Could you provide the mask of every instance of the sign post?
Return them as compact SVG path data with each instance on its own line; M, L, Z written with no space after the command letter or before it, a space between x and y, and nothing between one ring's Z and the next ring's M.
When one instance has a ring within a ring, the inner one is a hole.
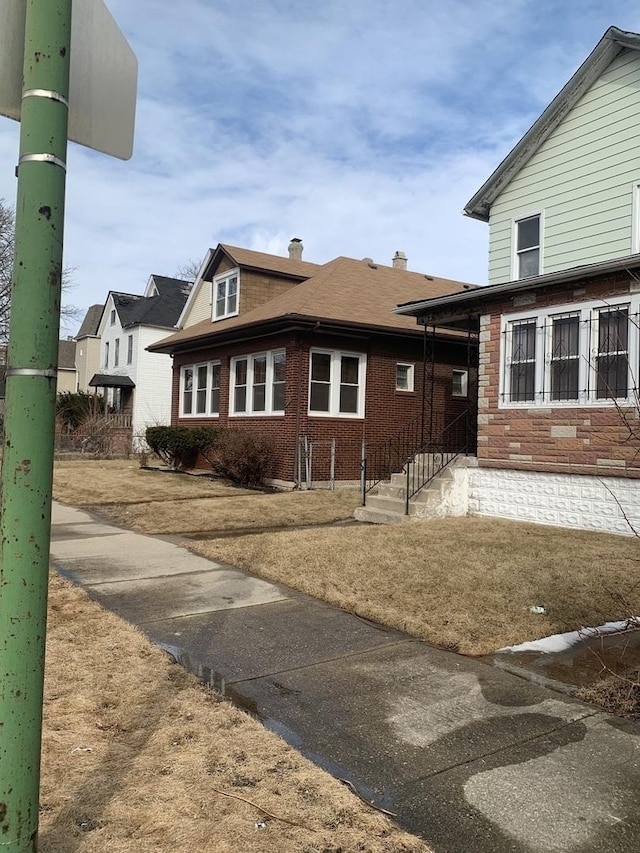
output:
M19 108L16 116L0 98L0 112L21 120L9 347L7 357L5 418L0 503L0 848L8 853L34 853L37 849L38 815L47 592L50 535L57 364L61 286L71 53L73 48L72 11L92 3L95 11L97 0L5 0L18 21L13 32L2 32L0 50L21 40L24 20L23 64L18 73L23 81ZM89 121L88 142L93 148L94 125ZM111 137L102 150L112 147Z

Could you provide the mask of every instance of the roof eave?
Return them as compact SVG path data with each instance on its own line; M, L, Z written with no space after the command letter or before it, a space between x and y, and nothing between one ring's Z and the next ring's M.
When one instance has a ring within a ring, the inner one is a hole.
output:
M541 115L499 165L488 179L464 207L464 215L487 222L489 218L491 204L518 171L522 168L614 58L626 47L640 50L640 37L633 33L629 33L612 26L605 33L594 49Z
M575 267L530 278L490 285L473 290L459 291L450 295L430 299L410 302L396 306L394 313L406 316L420 316L426 314L431 310L459 307L461 317L476 304L482 304L491 299L508 294L516 294L524 291L533 290L582 279L592 278L606 274L640 267L640 253L613 260Z

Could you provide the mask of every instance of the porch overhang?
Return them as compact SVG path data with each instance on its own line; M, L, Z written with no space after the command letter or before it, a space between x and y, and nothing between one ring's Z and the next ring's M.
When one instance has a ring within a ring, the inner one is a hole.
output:
M91 387L116 388L131 388L135 387L135 384L129 376L123 375L95 374L88 384Z
M628 271L635 280L640 264L640 253L620 258L576 267L519 280L484 286L471 291L462 291L444 296L401 304L394 309L394 313L417 317L418 325L434 325L451 329L466 330L472 325L477 325L479 316L496 300L550 287L580 281L586 281L608 274Z

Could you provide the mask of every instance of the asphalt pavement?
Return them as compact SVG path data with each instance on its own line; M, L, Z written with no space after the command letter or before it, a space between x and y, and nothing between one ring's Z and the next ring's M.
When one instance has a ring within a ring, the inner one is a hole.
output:
M439 650L402 633L377 626L297 592L190 553L176 538L151 537L122 530L77 509L54 503L51 552L53 567L85 588L93 599L138 627L180 663L260 719L308 757L338 777L349 780L363 796L396 813L399 825L423 837L437 853L634 853L640 850L640 725L607 715L565 693L543 687L481 661Z

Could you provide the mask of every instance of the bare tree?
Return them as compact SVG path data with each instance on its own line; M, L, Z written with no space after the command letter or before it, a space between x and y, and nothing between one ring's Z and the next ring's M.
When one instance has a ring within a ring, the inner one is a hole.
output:
M13 208L0 198L0 345L6 344L9 337L9 325L11 305L11 293L14 252L15 220ZM80 309L72 305L66 304L61 309L61 325L65 326L77 320L80 314ZM62 272L62 292L67 293L75 286L72 279L74 270L67 268Z
M201 266L201 261L192 258L187 261L178 267L175 273L175 277L187 281L195 282L196 279Z

